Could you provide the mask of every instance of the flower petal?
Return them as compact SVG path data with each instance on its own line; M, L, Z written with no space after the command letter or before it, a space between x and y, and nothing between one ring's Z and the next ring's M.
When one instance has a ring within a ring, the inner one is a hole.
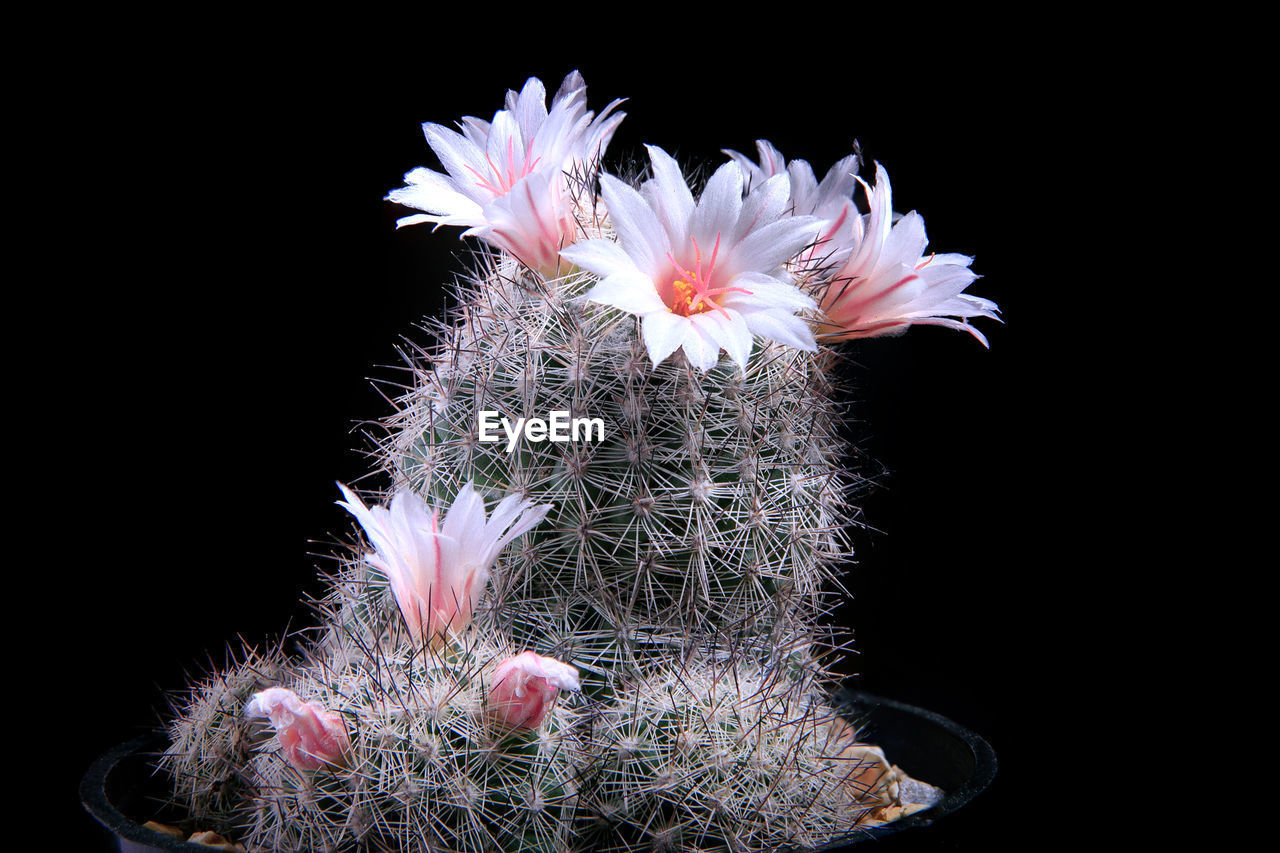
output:
M691 332L691 325L689 319L662 309L642 316L642 329L645 345L652 362L655 366L661 363L683 345L685 339Z
M875 188L865 187L871 212L837 239L853 239L853 248L838 270L832 273L822 294L822 309L826 315L824 336L831 339L849 339L902 333L912 324L939 325L968 331L985 344L985 338L965 322L950 318L989 317L998 320L996 303L962 293L978 277L968 268L973 259L960 253L923 256L928 243L923 220L914 210L893 223L890 182L886 171L878 162Z
M694 367L704 373L715 367L719 360L721 348L720 343L712 338L708 328L694 321L696 317L702 315L697 315L686 319L690 322L682 346L685 357Z
M776 221L783 215L789 202L789 178L784 175L778 175L753 188L743 202L738 225L733 234L733 243L737 243L754 230Z
M619 244L611 240L598 238L578 242L561 250L560 255L575 265L601 276L608 276L639 271L635 263Z
M688 223L688 232L700 245L709 249L721 235L732 236L739 221L742 208L742 188L743 180L741 171L735 163L730 162L723 165L711 176Z
M606 277L598 282L587 295L588 300L612 306L628 313L640 315L668 310L655 290L651 279L635 270L631 270Z
M804 351L816 351L817 347L813 332L808 323L798 316L778 311L743 312L742 318L752 333Z
M476 187L477 178L490 172L483 149L479 148L472 140L450 129L434 123L423 123L422 129L428 143L446 171L457 183L458 189L479 203L485 198L485 193Z
M532 76L526 82L521 92L515 97L508 96L507 110L513 115L520 129L523 139L528 140L533 139L548 117L546 105L546 91L541 79Z
M756 229L744 237L733 254L733 271L758 271L767 273L778 269L815 240L822 221L810 216L796 216L785 218Z
M695 207L694 199L678 166L668 153L656 146L646 145L654 176L651 180L645 182L642 191L643 196L665 229L669 244L689 233L689 222Z
M404 218L449 225L473 226L483 222L480 205L457 189L453 180L439 173L420 167L406 174L404 179L407 186L393 190L385 197L390 201L427 212L431 217L410 217Z
M725 350L733 360L745 371L753 343L752 333L741 314L732 310L727 310L723 313L716 311L703 312L690 318L694 325L704 337L714 342L717 347Z
M601 175L602 193L609 215L624 250L640 271L653 278L667 265L666 256L671 247L668 236L654 211L640 194L630 186L609 175Z

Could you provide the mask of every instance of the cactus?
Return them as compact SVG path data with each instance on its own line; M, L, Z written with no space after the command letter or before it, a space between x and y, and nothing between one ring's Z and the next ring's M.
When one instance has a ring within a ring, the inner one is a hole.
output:
M994 304L961 293L973 277L961 255L923 256L923 228L909 217L892 226L887 176L880 172L865 215L855 210L850 156L821 183L762 142L758 167L735 151L695 200L673 160L651 148L652 179L626 182L600 172L600 158L622 113L587 113L581 78L573 74L546 109L542 83L532 79L489 124L468 118L461 134L424 126L449 175L417 169L390 198L426 212L401 221L464 225L489 246L457 288L450 316L432 321L433 341L410 356L413 375L377 448L389 495L345 499L368 540L333 571L297 654L244 652L176 702L162 764L192 819L255 850L766 850L819 844L853 830L864 814L893 798L893 777L827 701L834 680L825 665L840 643L824 616L837 601L862 479L843 431L838 342L929 322L972 330L965 318L994 315ZM516 433L534 418L551 424Z

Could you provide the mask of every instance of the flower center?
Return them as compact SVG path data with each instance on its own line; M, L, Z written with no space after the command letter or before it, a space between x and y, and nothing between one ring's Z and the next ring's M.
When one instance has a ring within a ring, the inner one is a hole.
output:
M750 294L748 290L736 287L715 287L711 284L719 251L721 235L717 234L715 246L707 269L703 271L701 253L695 238L691 238L695 251L695 264L692 270L681 266L669 251L668 258L677 270L671 285L671 298L669 307L673 313L686 317L712 310L717 310L729 316L718 301L725 294L735 292Z
M700 305L695 308L695 300L700 299L694 285L687 281L677 278L673 283L673 300L672 311L683 316L688 316L693 313L699 313L708 309L709 305Z

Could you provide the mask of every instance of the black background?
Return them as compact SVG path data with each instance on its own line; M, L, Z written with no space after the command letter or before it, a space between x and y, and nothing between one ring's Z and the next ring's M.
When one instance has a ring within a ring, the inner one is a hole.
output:
M857 141L892 176L896 209L922 212L935 250L976 255L974 293L998 301L1008 325L978 321L992 342L989 352L969 336L932 326L852 346L850 421L864 449L890 472L865 505L865 520L847 582L856 597L844 611L861 653L847 664L865 689L937 711L989 738L1002 764L990 791L934 828L894 838L888 849L987 849L1069 821L1075 808L1051 787L1075 748L1066 695L1080 684L1073 585L1065 568L1080 519L1061 497L1077 452L1071 430L1081 405L1067 327L1073 271L1061 248L1076 230L1089 193L1065 151L1081 122L1107 124L1077 80L1035 49L984 45L923 60L867 50L855 40L823 60L751 51L682 55L679 43L635 51L598 45L544 54L440 55L409 40L370 60L320 45L264 46L238 40L188 57L182 44L106 56L63 98L50 99L59 127L50 191L59 237L46 290L59 320L32 361L40 369L40 411L25 426L39 465L38 513L58 523L33 581L58 589L58 665L39 673L55 698L52 718L30 708L26 727L57 726L47 797L73 813L76 781L95 755L155 723L168 691L239 635L262 641L307 616L299 600L322 589L315 575L351 530L333 481L356 482L371 469L363 425L391 411L372 379L396 384L401 337L425 342L415 322L442 309L441 281L465 267L456 229L394 228L401 210L382 199L416 165L436 166L418 125L493 114L504 92L536 74L552 89L575 66L584 72L592 109L625 96L627 115L608 153L612 164L643 154L641 143L659 144L685 162L718 162L723 146L751 153L759 136L823 172ZM64 826L89 849L109 849L90 818L77 812Z

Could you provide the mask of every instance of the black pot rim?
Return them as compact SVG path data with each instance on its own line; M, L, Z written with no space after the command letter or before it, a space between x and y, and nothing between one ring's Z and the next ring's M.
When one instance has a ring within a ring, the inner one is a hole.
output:
M998 763L994 749L983 737L940 714L905 703L847 687L837 692L834 698L836 706L885 707L928 721L953 735L971 750L974 760L974 770L960 787L946 791L941 799L929 808L877 827L856 830L850 834L815 848L811 853L826 853L847 848L851 844L861 841L885 837L911 828L929 826L940 818L962 807L988 788L997 773Z
M119 837L135 843L177 853L209 853L210 847L185 841L145 827L122 813L111 801L106 792L107 780L112 771L124 760L136 754L153 752L159 743L158 734L142 735L110 749L93 762L82 778L79 791L82 805L101 825Z
M975 764L973 771L961 787L946 792L939 801L929 808L877 827L859 830L814 849L808 853L830 853L861 841L880 838L914 827L928 826L938 819L962 807L988 787L996 774L998 763L993 749L985 739L942 715L904 703L845 687L833 697L837 706L856 706L866 709L885 707L922 719L948 732L967 745L972 752ZM135 754L154 751L158 744L158 735L145 735L114 747L95 760L80 781L80 797L84 808L101 824L114 834L135 843L177 853L208 853L209 847L179 840L160 832L146 828L125 815L111 802L106 792L107 778L121 761Z

